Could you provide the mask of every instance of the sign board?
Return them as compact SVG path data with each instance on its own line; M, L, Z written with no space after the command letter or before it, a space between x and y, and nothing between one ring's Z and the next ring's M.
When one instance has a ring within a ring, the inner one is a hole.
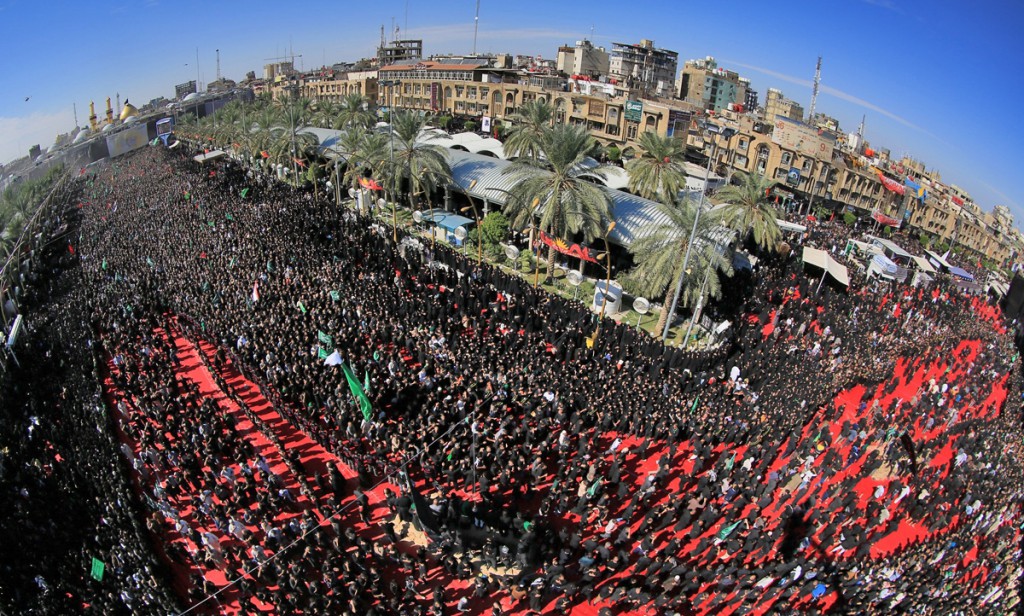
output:
M642 117L643 103L640 101L626 101L625 108L625 117L626 121L635 122L639 123Z
M430 91L431 109L435 111L440 108L440 96L441 92L440 88L440 84L436 82L432 82L430 85Z
M491 129L491 125L492 121L490 116L483 116L481 122L481 131L490 133Z
M795 167L791 167L787 175L786 181L788 185L797 186L800 184L801 176L801 172L799 168Z
M591 117L604 118L605 110L605 104L603 101L595 99L589 99L587 116Z
M675 109L670 109L668 115L668 124L666 134L667 137L680 136L685 137L691 123L692 113Z
M777 116L775 120L772 135L772 141L783 148L794 152L801 156L815 158L823 160L831 160L835 144L835 137L825 132L783 116Z

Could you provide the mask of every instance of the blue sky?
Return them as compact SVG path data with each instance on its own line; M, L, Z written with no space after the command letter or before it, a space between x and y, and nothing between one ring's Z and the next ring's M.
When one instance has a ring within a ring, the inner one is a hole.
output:
M478 51L555 55L558 45L586 37L599 45L653 39L657 46L678 51L681 61L713 54L721 64L751 79L762 100L768 87L776 87L808 108L816 57L824 56L818 109L839 119L844 130L853 130L866 113L866 135L871 144L914 156L972 194L986 211L998 203L1010 206L1020 227L1024 218L1024 186L1018 179L1017 140L1024 132L1011 114L1023 97L1024 47L1018 29L1024 21L1024 3L984 0L968 3L951 1L857 0L710 3L685 1L631 2L595 0L585 3L481 0ZM79 124L86 124L90 99L101 116L106 96L142 103L160 95L171 97L174 84L195 78L197 46L201 82L215 79L215 49L221 49L221 73L236 80L292 48L305 68L373 55L382 24L389 32L395 23L404 37L424 39L425 53L469 53L472 49L475 0L381 0L370 3L318 0L296 3L136 0L85 3L0 0L0 54L5 85L0 90L0 162L20 156L33 144L51 145L56 134L73 128L72 104L77 104Z

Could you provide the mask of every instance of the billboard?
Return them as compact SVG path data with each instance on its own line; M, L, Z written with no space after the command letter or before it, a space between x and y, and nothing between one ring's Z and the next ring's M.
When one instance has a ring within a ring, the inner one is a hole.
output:
M666 135L669 137L678 136L685 137L689 128L693 116L690 112L674 109L670 109L668 115L668 123Z
M106 138L107 147L111 158L125 154L139 148L147 145L149 141L147 127L144 123L120 131Z
M643 107L643 103L639 101L626 101L625 108L625 117L626 121L635 122L639 123L641 119Z
M829 134L804 124L782 116L775 117L772 135L772 141L785 149L793 151L802 156L827 160L831 160L835 144L835 137Z
M597 117L603 119L605 112L605 104L603 101L595 99L589 99L588 104L588 110L587 115L590 117Z

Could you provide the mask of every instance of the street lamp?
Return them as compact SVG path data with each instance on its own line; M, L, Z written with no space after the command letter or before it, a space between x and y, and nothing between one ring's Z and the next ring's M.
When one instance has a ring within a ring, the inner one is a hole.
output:
M611 265L611 254L608 239L609 235L616 226L616 222L612 220L609 224L603 237L606 249L605 253L606 269L606 284L602 299L602 304L599 319L599 325L605 314L608 296L610 289Z
M718 142L713 136L719 135L729 139L737 132L734 128L722 127L708 122L704 124L705 134L712 136L712 152L708 160L704 178L704 184L697 210L695 214L693 226L689 237L680 274L674 294L673 300L662 334L662 341L665 342L676 311L695 238L701 213L703 209L712 165L717 154Z
M532 252L534 241L534 232L537 228L536 223L533 216L531 216L531 223L529 241L529 246ZM535 273L533 285L534 290L538 287L539 281L539 259L535 257L534 269L535 267ZM508 191L503 189L495 188L487 188L486 190L504 193L505 194L516 199L519 199ZM531 204L534 214L540 205L540 197L535 197Z
M472 209L476 223L476 229L478 237L478 267L482 266L482 231L478 211L469 193L470 190L477 184L477 180L473 179L465 191L465 193L470 203L470 207L461 209L462 212Z

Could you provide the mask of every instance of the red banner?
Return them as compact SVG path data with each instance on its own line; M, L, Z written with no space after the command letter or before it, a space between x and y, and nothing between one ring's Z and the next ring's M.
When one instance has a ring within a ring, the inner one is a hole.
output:
M887 177L880 171L878 171L879 178L885 188L890 191L902 195L906 192L903 184Z
M871 216L874 220L882 224L894 227L899 227L900 223L898 219L894 218L884 215L877 211L873 211Z
M557 252L593 263L599 263L590 248L574 243L569 243L564 240L552 238L542 231L538 231L537 239L535 245L542 244L549 247L554 247Z

